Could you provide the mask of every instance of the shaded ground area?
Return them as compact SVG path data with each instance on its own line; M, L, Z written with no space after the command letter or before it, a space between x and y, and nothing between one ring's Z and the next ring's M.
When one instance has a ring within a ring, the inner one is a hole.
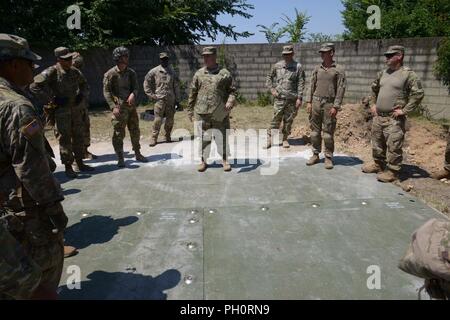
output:
M394 185L377 183L373 177L360 172L361 160L357 157L337 155L335 170L328 171L320 164L311 168L306 166L306 160L311 154L303 139L293 140L297 144L289 151L275 149L273 154L235 163L231 173L224 173L219 164L214 165L203 174L197 173L189 155L179 152L189 141L171 144L161 144L152 149L144 145L143 152L152 161L146 164L135 164L131 154L127 154L128 168L117 171L110 143L98 143L91 148L94 152L104 154L101 159L89 161L98 170L71 181L64 179L60 166L56 175L67 193L64 205L69 217L69 226L65 237L67 244L78 246L81 250L77 256L65 260L65 270L70 266L79 266L81 274L80 290L70 288L74 278L64 272L59 293L65 299L335 299L415 299L422 281L399 270L396 265L405 252L412 232L430 218L439 217L438 213ZM381 271L381 289L371 291L367 286L368 268L374 266ZM263 175L264 169L278 162L279 170L273 175ZM125 150L131 150L128 142Z

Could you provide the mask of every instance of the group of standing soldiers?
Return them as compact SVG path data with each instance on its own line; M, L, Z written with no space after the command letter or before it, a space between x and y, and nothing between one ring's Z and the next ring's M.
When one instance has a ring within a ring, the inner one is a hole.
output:
M75 176L72 164L80 171L90 171L94 169L83 163L90 140L83 136L82 123L86 123L88 88L86 81L80 70L71 66L75 55L66 48L56 48L55 53L58 63L33 78L33 71L41 57L31 51L26 40L14 35L0 34L0 242L0 298L18 299L29 298L55 298L62 272L64 253L63 233L68 221L61 203L64 198L60 185L52 174L55 164L51 158L49 144L44 135L44 125L33 104L30 92L54 104L55 132L60 144L61 159L69 176ZM396 178L402 162L402 148L405 130L405 116L419 104L424 95L420 81L413 71L403 65L404 47L392 46L385 54L388 68L380 73L372 86L373 138L373 151L374 163L363 167L365 173L378 173L379 181L391 181ZM236 96L231 73L217 63L217 50L213 47L204 47L202 53L205 66L196 72L191 85L187 109L189 119L198 121L202 129L202 162L197 170L206 171L211 141L215 138L225 171L230 171L227 131L230 127L230 112L236 104ZM342 105L346 83L344 69L334 62L335 49L333 44L327 43L319 49L323 62L312 71L310 89L306 96L306 105L310 118L313 155L306 165L318 164L323 138L325 146L325 168L333 169L334 135L337 115ZM118 157L118 167L124 167L123 139L128 126L137 161L147 162L140 152L139 120L136 109L138 86L136 72L128 67L129 53L125 47L118 47L112 54L117 65L105 73L103 82L104 94L113 116L113 145ZM274 114L270 129L280 129L282 124L283 147L289 148L288 138L295 117L303 102L305 83L305 73L302 66L293 59L294 51L293 46L284 46L282 54L284 59L273 67L267 79L267 85L274 98ZM155 110L156 120L154 124L150 146L156 145L163 117L167 119L165 124L166 140L170 141L175 106L180 98L175 74L168 64L168 55L162 52L160 66L151 70L145 78L144 88L147 95L156 102ZM447 146L445 169L434 177L441 178L450 176L450 147ZM272 134L269 129L267 148L272 148ZM213 129L222 134L216 137L209 129Z

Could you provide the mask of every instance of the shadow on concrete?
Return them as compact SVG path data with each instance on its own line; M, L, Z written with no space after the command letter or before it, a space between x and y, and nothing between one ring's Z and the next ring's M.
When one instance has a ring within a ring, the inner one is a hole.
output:
M84 160L85 163L93 164L94 163L98 163L109 162L113 161L116 162L117 160L117 156L114 152L113 154L108 154L100 155L99 154L97 159L88 160ZM134 153L124 152L124 157L125 159L129 159L134 158Z
M250 172L255 170L259 167L265 163L262 160L258 159L229 159L229 162L233 170L239 169L237 170L240 170L236 173L245 173ZM215 161L207 166L209 167L207 168L214 169L223 168L222 161Z
M111 241L116 234L118 234L120 228L123 227L128 226L138 221L138 218L134 216L130 216L123 218L115 219L109 216L99 216L97 215L83 218L77 223L65 229L65 244L76 247L78 249L83 249L93 244L102 244Z
M146 158L150 162L152 162L166 161L171 160L182 159L183 157L177 154L171 153L167 153L165 154L160 154L152 155Z
M289 144L293 146L308 146L306 145L310 144L310 138L306 136L302 136L304 137L292 139L288 139Z
M64 190L63 191L63 195L66 196L80 193L82 191L79 189L66 189Z
M429 172L417 166L408 164L403 164L399 176L400 183L406 180L411 179L429 178L430 176Z
M334 156L333 158L333 162L335 166L354 166L363 164L363 162L360 158L348 156ZM322 159L321 162L324 162L324 159Z
M166 271L157 277L147 276L141 274L120 272L113 272L97 271L93 272L87 276L87 280L80 283L81 288L71 290L66 286L60 287L60 299L67 300L84 300L88 299L103 300L167 300L167 295L163 292L177 286L181 280L181 273L177 270L171 269Z

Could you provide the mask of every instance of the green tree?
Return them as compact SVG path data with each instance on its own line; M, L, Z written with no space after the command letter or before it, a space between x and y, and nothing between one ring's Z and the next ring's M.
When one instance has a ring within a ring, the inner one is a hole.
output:
M291 19L286 13L282 19L286 24L282 30L290 36L290 43L299 43L305 41L306 31L305 25L309 23L311 16L308 16L306 12L299 12L295 7L295 18Z
M78 49L85 49L91 47L113 46L121 44L128 45L148 44L153 45L195 44L209 37L215 40L219 34L235 39L252 35L249 31L237 32L235 26L219 23L217 17L222 14L236 15L246 18L253 17L247 12L255 7L244 0L145 0L133 1L111 0L87 0L77 3L81 9L81 30L68 30L66 23L69 14L65 11L75 1L69 0L52 1L48 0L3 0L0 9L0 15L2 19L2 32L17 34L26 38L34 45L49 46L63 45Z
M333 35L329 35L321 33L310 33L308 39L308 41L313 42L318 42L325 43L323 42L342 41L343 39L343 35L339 34Z
M274 23L269 27L268 27L264 25L257 25L257 27L263 28L259 31L264 34L268 43L278 43L283 35L285 34L285 32L282 27L277 30L274 29L280 24L278 23Z

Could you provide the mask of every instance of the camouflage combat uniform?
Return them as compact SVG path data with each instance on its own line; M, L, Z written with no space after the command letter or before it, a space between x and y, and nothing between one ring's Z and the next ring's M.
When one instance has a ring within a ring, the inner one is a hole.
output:
M127 100L130 94L133 93L137 99L138 93L138 84L136 72L130 67L121 72L116 65L105 73L103 81L103 90L104 96L111 110L112 110L116 107L120 107L120 115L117 119L113 114L112 122L113 128L113 136L112 141L116 154L123 153L123 140L125 136L125 128L128 127L130 135L133 150L138 154L140 150L140 139L139 118L137 113L136 106L129 106Z
M91 143L90 124L89 111L89 103L88 99L83 99L83 100L80 104L81 115L83 126L82 132L83 136L83 140L85 148L89 147ZM80 74L84 63L83 58L81 55L77 55L73 60L73 66L79 70L80 70Z
M179 100L180 95L179 88L179 82L176 75L171 67L169 66L165 68L163 66L159 65L148 72L144 81L144 91L150 99L156 99L156 103L154 109L155 118L153 127L152 136L153 141L156 142L159 134L163 118L166 117L165 126L165 134L167 139L170 140L170 135L173 129L175 112L175 105Z
M215 139L218 152L225 161L229 154L227 132L230 127L230 120L229 113L225 109L226 103L235 103L235 89L232 83L233 81L230 72L224 68L218 67L210 71L205 67L198 70L195 74L192 83L188 103L188 112L195 115L195 120L200 122L202 131L201 153L205 162L208 158L210 153L210 147L213 136L208 130L213 129L220 131L222 139Z
M447 135L447 145L445 153L445 163L444 168L448 171L450 171L450 129Z
M306 102L312 104L312 111L310 115L311 137L311 141L313 149L313 153L316 155L320 154L322 147L322 131L325 150L325 157L332 158L334 151L334 135L337 119L329 114L330 110L334 107L338 112L341 108L346 88L346 80L344 68L337 64L333 63L330 68L325 68L322 64L315 67L311 75L310 88L308 92Z
M296 113L296 103L297 99L302 100L305 86L305 73L300 63L293 61L287 65L285 61L280 61L273 66L266 79L266 87L270 90L274 89L277 91L277 95L274 100L274 115L272 120L270 130L279 129L282 121L283 121L283 126L282 130L283 136L283 140L287 140L287 137L290 135L292 126Z
M402 116L395 119L392 115L395 107L400 107L406 115L415 109L420 103L425 95L420 81L417 75L410 68L402 66L399 70L393 71L387 69L378 73L377 78L371 85L372 92L371 101L372 105L376 104L378 115L374 117L372 127L372 146L373 156L375 163L382 167L386 167L394 172L400 171L403 158L403 147L406 117Z
M64 165L71 165L75 159L83 160L84 152L84 141L83 132L79 129L83 127L83 108L80 104L81 101L87 101L89 94L89 88L86 80L79 70L73 67L66 71L58 64L48 68L34 78L34 83L30 85L30 90L35 96L42 97L47 101L53 100L56 107L54 111L55 119L55 135L59 143L61 160ZM51 95L48 96L49 90Z
M4 300L12 299L17 300L30 298L30 297L39 284L41 279L42 273L39 267L25 252L22 247L13 236L9 233L0 220L0 296L0 300Z
M59 184L52 175L48 160L48 153L45 146L46 142L43 131L43 125L30 101L24 96L22 91L14 86L5 79L0 78L0 128L1 132L0 159L0 203L9 215L7 219L8 230L20 243L33 260L42 268L42 277L40 284L56 290L59 284L63 266L63 232L67 222L67 218L60 203L64 198Z

